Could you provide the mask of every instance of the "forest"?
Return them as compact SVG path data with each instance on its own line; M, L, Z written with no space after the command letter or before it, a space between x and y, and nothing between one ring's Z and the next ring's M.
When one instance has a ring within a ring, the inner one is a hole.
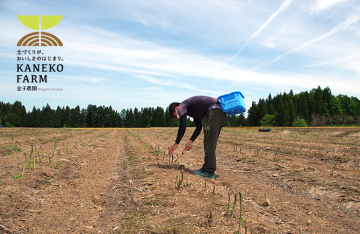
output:
M295 127L318 126L358 125L360 118L360 102L358 98L340 94L336 96L332 95L331 91L329 87L322 89L319 85L318 88L296 94L295 95L291 89L288 94L286 93L280 94L272 98L270 93L267 99L259 99L258 103L252 102L252 104L248 111L247 126L291 126Z
M301 92L295 95L291 89L289 93L284 92L272 97L271 93L266 99L260 98L258 102L253 101L251 106L247 108L247 118L242 114L230 117L229 116L224 126L238 127L239 126L292 126L296 127L317 126L337 126L360 125L360 103L359 98L340 94L341 95L333 96L329 87L323 89L319 86L309 91ZM56 109L52 109L49 104L41 109L34 106L31 111L27 111L20 101L16 101L13 104L0 102L0 125L7 127L48 127L52 128L71 127L79 128L92 127L115 127L136 128L159 127L171 127L178 126L180 122L171 120L168 113L168 107L165 111L162 107L153 108L153 107L123 109L119 112L111 107L93 105L89 104L86 109L82 108L78 105L74 108L58 106ZM189 118L186 126L194 126L193 121Z

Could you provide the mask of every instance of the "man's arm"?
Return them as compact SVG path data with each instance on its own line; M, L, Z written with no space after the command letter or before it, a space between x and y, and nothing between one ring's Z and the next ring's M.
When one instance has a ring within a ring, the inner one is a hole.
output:
M195 140L201 132L202 128L202 126L201 119L199 118L195 118L194 120L196 127L196 128L193 134L190 139L191 141L195 141Z
M172 154L174 150L178 147L178 145L180 142L185 132L186 128L186 114L182 114L184 115L180 116L180 125L178 131L177 137L175 141L175 142L169 150L169 154Z
M177 137L175 141L175 143L179 144L182 138L185 133L186 127L186 114L182 114L184 115L180 116L180 125L178 131Z

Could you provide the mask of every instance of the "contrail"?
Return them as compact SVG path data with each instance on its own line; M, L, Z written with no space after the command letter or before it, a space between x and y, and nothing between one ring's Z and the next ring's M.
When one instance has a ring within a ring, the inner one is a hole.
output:
M278 14L287 9L293 0L285 0L281 5L279 9L269 18L267 20L252 36L247 39L245 44L242 47L237 53L234 57L234 58L239 54L240 54L242 50L246 47L250 40L252 40L254 38L268 25Z
M354 23L355 23L360 19L360 15L356 15L356 16L350 18L344 22L335 27L328 32L314 39L310 40L307 42L291 50L290 51L280 55L275 59L271 61L267 62L257 66L252 69L254 71L262 67L270 65L276 62L283 57L292 53L300 50L307 46L308 46L329 36L345 28L346 28Z

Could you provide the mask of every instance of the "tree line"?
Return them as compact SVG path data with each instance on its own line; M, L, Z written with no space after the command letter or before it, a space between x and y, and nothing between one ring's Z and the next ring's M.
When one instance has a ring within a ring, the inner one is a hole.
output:
M274 97L272 97L270 93L267 99L259 99L258 103L252 102L252 104L248 111L247 126L292 126L296 127L307 126L320 126L343 125L349 125L360 124L360 100L356 97L350 97L341 94L336 96L332 95L331 91L329 87L323 89L319 86L310 91L302 92L295 95L291 89L288 94L285 92Z
M58 106L56 110L51 108L49 104L41 109L39 108L33 107L32 111L27 112L25 106L23 106L21 102L17 101L13 104L0 102L0 124L1 124L7 127L50 127L54 128L67 127L85 128L83 127L124 127L135 128L158 127L170 127L179 125L179 121L172 121L169 116L168 109L164 110L162 107L152 108L141 108L141 110L136 108L124 109L120 112L116 111L111 107L91 105L81 109L79 105L74 108ZM189 126L193 125L189 118L188 122Z
M318 89L313 89L309 92L301 92L295 95L291 89L288 94L285 92L272 97L270 93L267 99L259 99L257 104L254 100L248 111L247 119L244 114L228 117L225 126L316 126L360 124L360 102L358 98L354 97L350 97L341 94L336 96L332 95L330 88L321 89L319 85ZM51 108L49 104L41 109L34 107L28 113L20 101L15 101L15 104L0 102L0 124L9 127L51 127L55 128L66 127L76 127L80 128L89 127L123 127L136 128L159 127L170 127L179 126L179 120L171 121L167 107L165 111L162 107L152 108L154 107L128 109L118 112L111 107L91 105L81 109L79 105L74 108L58 106L56 110ZM189 118L187 121L187 126L195 126L193 121Z

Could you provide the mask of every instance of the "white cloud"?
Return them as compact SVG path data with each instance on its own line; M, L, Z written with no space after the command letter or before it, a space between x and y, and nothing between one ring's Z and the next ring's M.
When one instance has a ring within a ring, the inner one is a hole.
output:
M159 87L147 87L144 89L152 91L156 90L160 90L163 88Z
M74 79L85 82L94 83L100 83L105 81L106 80L105 78L97 77L75 77L72 79Z
M252 39L256 37L277 15L283 11L284 11L288 8L292 1L293 0L285 0L281 5L266 21L261 27L246 40L246 42L237 53L235 56L235 57L242 52L242 51Z
M353 58L346 61L345 66L351 69L356 72L357 76L360 77L360 59L359 55L355 58ZM357 80L359 80L358 78ZM358 87L360 87L359 85Z
M268 48L275 48L276 47L275 44L274 44L272 39L268 39L259 43Z
M285 53L278 56L278 57L271 61L269 61L254 67L253 70L256 70L262 67L271 65L272 64L278 61L283 57L298 51L308 46L325 38L345 28L346 28L355 23L360 19L360 15L357 15L350 18L344 22L336 26L328 32L314 39L310 40L299 46L298 46L291 50Z
M212 86L211 83L228 83L232 82L236 84L249 85L253 86L258 85L272 87L281 86L290 86L293 82L286 76L270 75L247 71L238 67L226 64L219 58L212 58L185 51L164 47L144 41L134 40L118 35L113 35L113 37L107 39L103 39L101 45L98 45L99 38L91 30L88 32L78 29L74 29L77 33L76 37L83 38L92 38L85 44L68 42L66 48L68 54L63 55L67 60L67 65L78 67L77 70L100 69L107 71L111 71L120 72L147 82L150 86L155 84L159 87L176 87L203 94L216 93L220 86ZM303 79L302 84L313 83L316 88L315 82ZM72 40L77 41L74 34L70 33ZM202 84L207 84L204 89ZM94 78L93 82L98 81Z
M349 0L318 0L316 7L317 10L321 10L329 8L335 4L340 2L344 2Z
M313 4L311 5L309 10L310 10L311 13L315 13L318 14L325 10L332 8L332 7L347 1L349 0L318 0Z

